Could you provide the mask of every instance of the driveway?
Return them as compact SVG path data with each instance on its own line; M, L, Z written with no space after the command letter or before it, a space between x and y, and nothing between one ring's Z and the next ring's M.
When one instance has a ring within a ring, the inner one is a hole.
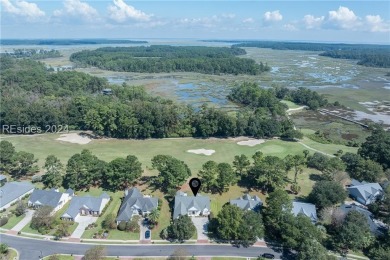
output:
M196 228L197 232L197 240L205 240L207 241L208 239L207 234L206 236L208 222L209 222L207 217L192 217L192 220Z
M97 221L98 217L86 216L79 216L76 222L79 223L78 225L74 231L71 235L72 238L81 238L82 234L84 233L85 229L88 225L93 223Z
M149 240L151 239L151 235L150 238L146 239L145 237L145 233L148 229L148 226L143 224L143 220L145 219L141 218L139 223L140 227L140 241L145 240Z
M30 209L28 209L25 214L25 217L17 224L10 230L18 232L21 231L32 219L33 215L35 211Z

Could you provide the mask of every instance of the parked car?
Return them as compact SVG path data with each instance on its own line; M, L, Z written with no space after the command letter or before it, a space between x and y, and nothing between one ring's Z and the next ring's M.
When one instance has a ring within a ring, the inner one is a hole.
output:
M150 230L147 230L145 233L145 239L149 239L151 234Z
M263 253L261 256L261 257L269 259L274 259L275 257L275 255L268 253Z

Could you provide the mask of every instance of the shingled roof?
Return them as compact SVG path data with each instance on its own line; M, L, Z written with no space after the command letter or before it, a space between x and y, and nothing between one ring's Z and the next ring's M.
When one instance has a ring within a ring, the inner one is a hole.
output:
M137 188L133 188L125 192L127 193L127 194L123 200L117 217L117 221L128 221L132 218L134 210L135 211L136 210L144 212L150 212L158 207L158 200L157 198L149 197L144 197Z
M198 211L202 211L206 209L210 210L210 201L209 197L203 196L202 197L199 193L196 197L194 196L186 196L186 194L181 192L182 193L178 192L175 197L175 203L173 217L174 219L179 217L181 215L187 215L189 210L191 209L195 209Z
M375 201L376 197L380 195L383 191L382 187L377 183L368 183L364 184L360 184L352 186L347 188L349 192L350 196L357 200L360 203L364 203L362 204L367 205L374 201Z
M29 192L34 189L34 185L28 182L9 182L4 185L4 186L0 187L0 207L2 207L13 201L23 195Z
M235 205L244 210L253 210L257 209L262 206L263 203L262 203L261 199L257 196L252 196L248 194L243 195L245 196L232 200L230 200L230 204Z
M308 217L313 221L311 222L315 222L318 220L316 210L316 208L314 204L301 202L293 201L292 213L296 216L299 214L303 214Z
M110 198L107 193L103 193L101 196L97 197L87 196L77 197L73 197L71 201L70 205L66 212L62 215L62 217L67 218L71 218L75 219L80 212L81 207L86 208L92 211L99 212L103 202L103 199L110 199Z
M63 194L63 193L55 191L54 189L50 190L43 190L35 189L31 195L29 202L35 205L50 206L54 208L56 208L58 205Z

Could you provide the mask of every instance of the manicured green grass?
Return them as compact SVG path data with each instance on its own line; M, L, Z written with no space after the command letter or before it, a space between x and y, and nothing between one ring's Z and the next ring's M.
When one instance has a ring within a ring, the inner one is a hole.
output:
M139 240L140 238L140 233L129 232L125 231L115 230L110 230L107 239L118 240Z
M74 257L69 255L57 255L59 259L60 260L74 260ZM49 259L50 256L48 256L43 259Z
M77 222L73 222L73 224L69 226L69 229L68 227L69 234L72 234L76 228L77 228L78 224Z
M348 152L355 153L357 152L358 148L356 147L349 147L344 145L330 144L322 144L314 141L306 137L305 136L301 142L313 148L318 150L329 154L333 154L337 152L339 150L343 150L344 153ZM313 151L309 149L310 152L314 152Z
M293 109L301 107L301 106L293 102L286 100L281 100L280 102L285 104L287 105L289 109Z
M13 217L10 217L7 223L3 226L1 227L5 229L10 229L12 228L24 218L24 215L22 215L18 217L14 215L11 216Z
M157 239L161 239L160 234L162 230L170 225L171 217L171 213L168 202L164 197L163 199L164 194L159 191L153 192L153 196L160 198L162 202L158 224L151 232L151 238L155 240Z
M17 252L13 249L12 248L8 248L8 250L7 254L3 255L4 254L0 254L0 259L5 260L12 260L16 259L17 256Z
M2 135L0 139L5 139L13 143L17 150L22 150L32 152L39 161L39 165L42 166L46 157L51 154L53 154L61 159L65 165L68 159L74 154L79 152L83 149L89 149L101 159L108 161L112 160L118 157L124 157L130 154L137 156L145 169L145 175L155 174L157 172L151 169L151 160L155 155L162 154L171 155L187 163L192 171L194 175L200 170L202 165L209 160L213 160L217 162L232 162L235 155L246 154L249 158L258 150L262 151L264 154L284 157L288 154L294 154L301 153L305 148L298 143L272 139L262 144L251 147L238 145L237 140L231 139L220 139L216 138L204 139L184 138L168 139L129 140L107 139L97 139L85 145L75 144L54 140L60 136L57 134L45 134L47 135L27 136L6 136ZM356 148L352 148L344 146L330 145L325 145L309 140L304 140L305 143L312 145L317 149L333 153L340 149L347 151L356 151ZM190 149L201 149L199 148L211 149L216 151L213 155L209 156L192 154L186 151Z
M240 260L247 259L249 258L243 257L213 257L210 259L215 260ZM250 259L252 259L251 257Z

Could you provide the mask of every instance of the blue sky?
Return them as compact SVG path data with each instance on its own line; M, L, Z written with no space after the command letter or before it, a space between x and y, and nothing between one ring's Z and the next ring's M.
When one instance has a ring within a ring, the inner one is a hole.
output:
M390 44L390 1L320 1L316 0L298 1L287 0L283 1L258 1L209 0L187 1L142 0L137 1L121 0L99 0L95 1L75 0L0 0L1 6L1 38L131 38L135 39L146 38L185 38L208 39L248 39L271 40L298 40L328 42L383 43Z

